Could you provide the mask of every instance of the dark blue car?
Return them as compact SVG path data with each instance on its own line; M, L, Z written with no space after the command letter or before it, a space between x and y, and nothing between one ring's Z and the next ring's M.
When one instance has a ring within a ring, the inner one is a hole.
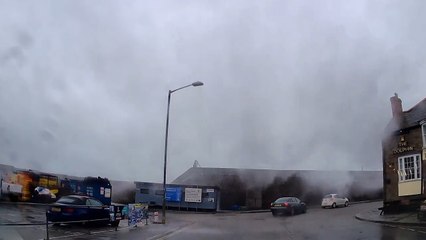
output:
M61 223L88 223L107 224L112 223L110 224L114 226L118 226L119 220L112 222L110 220L110 208L98 200L94 198L86 196L74 195L70 195L62 197L50 207L47 213L48 221L52 222L57 225Z
M273 216L275 216L283 214L289 214L293 216L296 213L306 213L306 204L295 197L284 197L277 199L275 202L271 203L271 211Z

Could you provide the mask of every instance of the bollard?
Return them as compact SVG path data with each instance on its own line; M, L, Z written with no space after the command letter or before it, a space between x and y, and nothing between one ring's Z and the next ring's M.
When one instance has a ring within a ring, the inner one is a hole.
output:
M159 223L158 217L159 213L158 212L154 212L154 223Z
M49 236L48 221L48 213L46 209L46 240L49 240Z

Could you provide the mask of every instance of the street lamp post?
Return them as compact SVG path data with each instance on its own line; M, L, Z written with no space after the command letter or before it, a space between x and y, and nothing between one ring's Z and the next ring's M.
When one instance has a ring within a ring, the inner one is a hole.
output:
M192 86L196 87L198 86L202 86L203 84L202 82L198 81L191 84L178 88L174 90L169 90L168 95L167 115L166 120L166 127L165 140L164 161L163 183L163 190L162 211L162 223L165 224L166 220L166 179L167 159L167 154L168 138L169 118L170 103L171 99L171 95L172 93L185 88Z

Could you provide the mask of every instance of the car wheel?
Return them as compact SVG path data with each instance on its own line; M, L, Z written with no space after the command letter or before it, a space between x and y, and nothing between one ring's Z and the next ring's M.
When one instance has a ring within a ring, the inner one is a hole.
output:
M293 216L294 216L295 212L294 208L291 208L290 215Z
M306 206L304 209L303 207L302 213L306 213L307 211Z
M346 201L344 206L347 207L349 206L349 202L347 201Z
M277 215L277 213L276 212L272 212L272 214L275 218Z
M336 203L333 203L332 206L332 208L336 208Z

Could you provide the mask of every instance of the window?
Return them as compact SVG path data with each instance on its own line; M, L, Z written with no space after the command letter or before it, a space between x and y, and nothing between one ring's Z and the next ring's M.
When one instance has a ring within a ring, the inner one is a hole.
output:
M202 193L202 198L208 198L209 197L209 193L205 192L207 193Z
M280 198L276 200L275 203L280 203L289 202L289 199L291 198Z
M422 134L423 138L422 136L423 142L423 147L426 147L426 123L422 123Z
M94 193L93 188L94 187L87 187L86 190L86 194L89 196L93 196L93 191Z
M401 181L416 180L420 180L421 178L421 165L420 156L421 155L417 154L415 155L411 155L398 158L399 174L399 180Z
M61 197L57 202L57 203L73 205L84 205L84 203L80 198L65 196L66 197Z
M149 194L149 189L140 189L140 193L143 194ZM161 194L162 196L162 193Z
M103 204L101 202L94 199L87 199L86 201L86 205L89 206L103 206Z

